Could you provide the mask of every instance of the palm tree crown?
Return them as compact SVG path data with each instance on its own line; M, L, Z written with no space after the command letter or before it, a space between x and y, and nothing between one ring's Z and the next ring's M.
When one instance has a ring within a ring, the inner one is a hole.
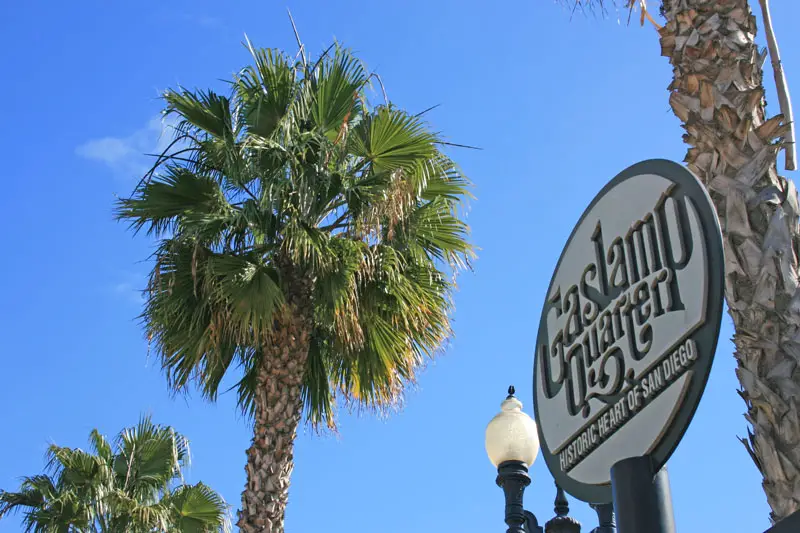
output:
M159 238L143 320L173 389L183 390L195 379L205 396L214 400L223 378L233 366L243 369L236 385L241 408L252 414L266 354L278 344L274 333L291 316L301 315L308 321L307 360L289 360L284 371L302 373L302 399L311 422L332 424L336 397L374 407L391 406L424 358L433 354L450 333L452 274L468 265L472 250L458 209L470 185L454 163L439 150L443 139L428 129L422 119L388 104L370 106L365 94L370 76L350 52L334 45L315 62L294 61L280 51L250 49L255 62L233 78L229 97L210 91L169 90L165 93L166 112L180 118L174 141L130 197L117 203L117 216Z
M192 485L182 484L182 471L189 459L188 441L170 427L154 425L149 418L143 418L137 426L124 429L112 445L95 429L90 434L91 451L51 445L48 450L47 473L24 478L18 492L0 491L0 518L12 511L23 511L26 532L61 533L79 532L96 533L149 533L153 532L206 533L229 530L227 505L221 496L202 483Z

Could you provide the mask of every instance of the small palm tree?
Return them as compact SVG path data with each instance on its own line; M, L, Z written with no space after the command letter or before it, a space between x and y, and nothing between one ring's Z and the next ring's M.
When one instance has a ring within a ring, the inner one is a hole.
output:
M49 533L149 533L153 532L204 533L229 531L228 508L221 496L202 483L192 485L182 484L182 471L189 459L188 441L170 427L154 425L149 418L143 418L137 426L123 430L117 437L113 446L95 429L90 434L91 452L53 445L49 446L47 473L24 478L18 492L0 491L0 519L11 511L23 511L25 531Z
M312 425L333 427L337 399L377 408L394 405L424 359L433 355L450 334L452 275L467 266L473 252L458 207L467 194L468 183L452 160L439 151L443 141L418 117L387 103L371 107L364 92L371 77L351 53L335 45L314 61L294 60L280 51L250 49L254 62L232 79L230 97L210 91L169 90L165 95L167 112L180 118L174 143L128 199L118 201L117 215L158 238L144 314L144 322L173 390L183 391L194 381L207 398L216 399L223 378L238 367L236 388L240 407L254 418L254 434L247 456L247 480L238 524L243 532L281 532L293 459L293 443L304 408Z

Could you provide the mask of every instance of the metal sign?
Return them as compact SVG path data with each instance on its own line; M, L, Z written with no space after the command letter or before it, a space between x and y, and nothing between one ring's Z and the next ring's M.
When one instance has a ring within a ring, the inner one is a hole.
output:
M610 468L619 460L649 454L657 471L664 465L680 441L699 403L709 374L717 342L722 314L724 268L722 238L713 203L701 183L686 168L667 160L649 160L626 169L603 188L584 213L563 249L547 293L539 326L534 367L534 404L543 456L557 483L576 498L593 503L611 502Z

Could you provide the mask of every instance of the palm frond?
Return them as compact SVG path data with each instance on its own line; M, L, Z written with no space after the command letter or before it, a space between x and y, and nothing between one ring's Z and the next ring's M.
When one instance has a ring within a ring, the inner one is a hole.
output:
M439 137L428 129L420 118L393 107L383 106L366 118L356 129L353 136L353 150L356 155L363 157L373 165L376 170L390 170L399 169L412 170L415 166L436 156L435 144Z
M214 180L200 176L184 168L169 166L166 171L148 184L136 198L118 200L115 210L116 217L121 220L129 220L133 229L137 231L145 228L147 233L158 237L175 230L182 221L196 224L205 221L208 217L223 216L230 211L230 207L221 192L218 185Z
M244 121L250 134L265 138L271 137L286 114L294 97L295 85L295 72L287 56L278 50L268 49L255 50L248 40L248 48L254 61L254 65L245 67L237 78L235 88L241 103Z
M423 161L411 175L414 182L418 188L420 198L425 201L442 200L458 204L463 203L467 200L473 198L471 191L471 185L456 164L449 158L439 152L434 158Z
M298 265L313 272L325 272L331 268L336 257L330 246L331 239L330 234L300 221L287 224L284 229L284 237L283 248L288 256Z
M113 451L111 443L96 429L93 429L90 433L89 439L95 454L105 462L109 464L112 462L113 456Z
M366 72L361 62L348 50L337 46L332 60L323 59L318 62L312 78L314 100L311 114L315 126L331 140L339 139L343 126L347 125L350 118L361 115L361 104L359 96L367 80Z
M124 429L117 438L118 455L116 457L115 471L118 477L117 486L132 498L147 502L148 498L152 499L157 492L168 487L171 481L181 477L183 468L189 465L190 455L188 440L168 426L157 426L148 416L143 416L136 426Z
M221 96L212 91L193 91L183 90L177 91L169 90L164 93L163 98L167 103L166 114L176 114L183 122L181 129L189 128L195 131L207 134L217 139L232 142L239 133L233 129L231 102L227 97Z
M329 348L325 343L325 339L320 336L312 335L301 395L304 407L308 421L314 426L325 425L331 429L335 428L334 418L335 414L335 397L331 385L331 377L332 373L331 362L329 355Z
M22 486L18 492L9 492L0 490L0 518L12 512L18 512L26 508L34 508L42 506L47 498L56 492L56 489L52 479L46 476L39 476L32 478L26 478L23 482Z
M255 253L248 256L238 256L230 254L213 254L208 258L207 293L231 310L227 326L237 340L245 344L271 330L274 313L283 305L284 301L279 271L273 266L261 263Z
M229 513L229 507L222 496L203 483L198 483L194 485L184 485L177 488L173 493L169 495L165 502L174 513L172 522L181 533L206 533L220 531L228 532L231 528Z
M469 230L467 224L454 213L451 205L447 202L438 198L416 208L410 215L403 225L405 241L416 250L421 250L430 258L447 262L457 268L466 268L473 253L472 248L467 239Z

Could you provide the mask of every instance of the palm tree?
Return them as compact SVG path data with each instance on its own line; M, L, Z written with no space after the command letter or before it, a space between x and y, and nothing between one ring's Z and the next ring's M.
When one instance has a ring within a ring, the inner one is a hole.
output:
M783 111L768 120L762 82L765 53L753 42L758 28L747 0L662 0L661 12L667 23L659 29L662 55L668 57L673 68L673 79L669 86L671 107L685 128L684 140L690 147L684 161L706 186L716 206L724 237L726 261L725 296L735 329L737 372L752 431L742 440L763 476L763 485L774 521L780 520L800 508L800 374L800 293L798 289L798 195L793 182L777 174L777 153L783 148L787 148L787 168L794 170L793 129L785 89L776 46L770 29L767 0L760 0ZM647 7L643 0L625 0L628 7Z
M48 448L47 473L24 478L17 492L0 491L0 518L13 511L23 511L25 531L48 533L143 533L164 532L187 533L209 533L229 530L228 507L221 496L202 483L191 485L182 483L182 471L189 461L188 441L170 427L154 425L149 418L142 418L137 426L124 429L112 445L95 429L89 435L92 452L53 445Z
M455 274L467 266L473 253L459 209L470 185L453 162L441 152L442 138L428 129L422 119L387 103L371 106L364 91L373 77L349 51L334 45L313 62L306 59L304 47L296 60L277 50L255 49L247 43L254 62L232 79L230 97L211 91L167 90L165 111L180 118L175 140L129 198L118 202L117 216L158 238L143 317L146 330L173 389L181 392L194 383L211 401L217 397L223 379L233 374L240 407L253 418L254 428L246 465L247 479L238 524L243 532L282 532L293 458L293 444L303 412L314 427L335 427L334 412L338 401L379 409L395 406L421 363L434 355L450 334L449 314Z

